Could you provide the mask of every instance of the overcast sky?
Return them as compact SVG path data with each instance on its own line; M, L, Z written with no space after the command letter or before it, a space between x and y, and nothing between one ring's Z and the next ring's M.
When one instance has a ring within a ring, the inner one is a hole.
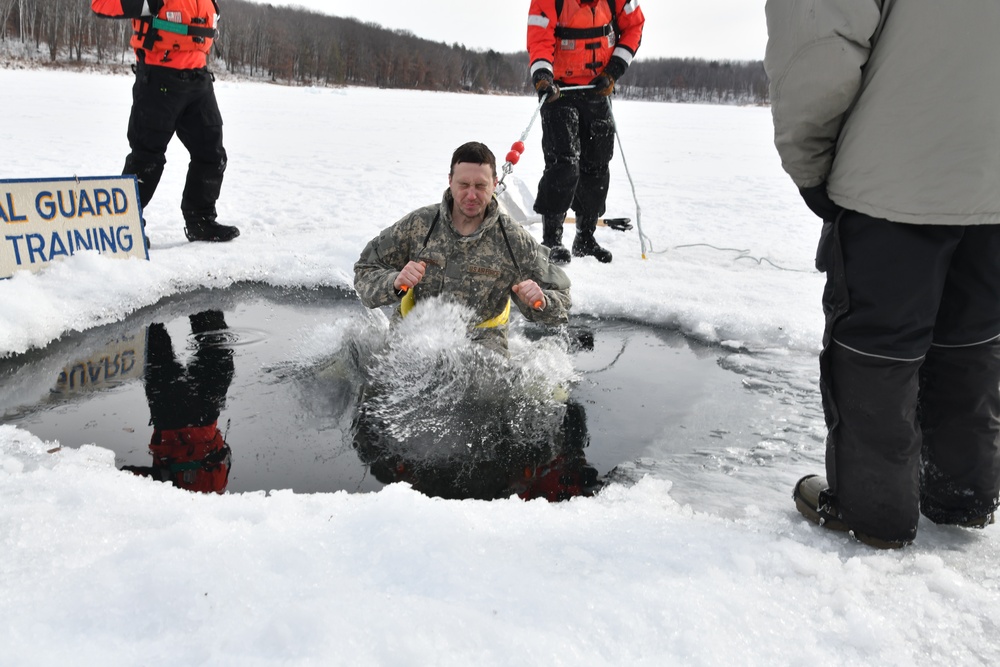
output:
M413 0L383 0L379 2L358 2L354 0L279 0L271 4L299 6L327 14L374 22L391 29L405 29L420 37L448 43L460 43L474 49L512 52L524 49L528 0L434 0L430 2L417 2ZM765 0L641 0L641 7L647 19L639 57L696 57L710 59L750 60L762 58L766 41L766 28L763 8Z

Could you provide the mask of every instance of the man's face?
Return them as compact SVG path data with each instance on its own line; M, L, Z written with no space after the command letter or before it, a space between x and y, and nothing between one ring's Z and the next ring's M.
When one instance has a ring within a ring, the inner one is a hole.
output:
M489 165L463 162L459 162L453 166L453 172L449 177L449 185L457 208L466 216L470 218L482 217L491 199L496 186L496 180Z

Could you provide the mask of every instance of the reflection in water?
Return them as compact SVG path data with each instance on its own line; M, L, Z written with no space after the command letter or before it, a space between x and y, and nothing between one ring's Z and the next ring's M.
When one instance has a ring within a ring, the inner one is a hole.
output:
M354 445L359 457L381 483L405 482L426 495L451 499L473 499L488 500L517 495L523 499L544 498L553 502L596 493L602 485L596 469L587 463L584 450L589 441L584 407L577 403L571 402L550 417L557 426L547 441L529 436L513 428L499 428L490 438L481 428L437 433L429 440L417 436L403 442L392 439L390 428L374 419L362 403L354 427ZM499 420L487 418L487 422L497 427ZM475 419L470 414L469 424Z
M206 310L189 317L195 344L193 358L187 366L181 365L175 356L170 336L162 323L153 323L148 327L146 344L145 391L150 413L150 423L153 427L149 450L153 458L152 466L124 466L123 470L150 477L190 491L222 493L226 489L231 463L231 450L218 427L218 420L234 375L233 350L227 345L226 324L223 313L217 310Z
M512 344L509 359L468 340L466 315L444 301L416 311L358 359L364 383L352 426L353 448L380 483L404 481L427 495L449 498L495 499L516 494L525 499L543 497L555 501L581 495L591 495L600 487L597 470L588 464L583 450L589 443L585 412L581 404L567 401L567 387L575 376L565 339L550 338L525 345Z
M480 423L483 445L476 461L514 445L492 444L491 439L528 443L507 457L528 460L517 481L520 491L537 468L568 470L564 482L591 465L605 481L637 461L626 482L648 474L676 481L678 498L704 508L700 479L717 473L737 479L779 465L814 464L825 432L815 396L814 355L763 354L700 346L672 331L621 320L600 320L578 316L561 332L519 321L512 323L509 364L493 368L468 348L466 322L453 319L445 306L426 308L391 328L385 313L363 309L352 292L332 288L288 289L249 284L222 290L206 290L169 298L122 321L67 335L45 348L0 360L0 416L3 422L71 448L93 443L114 451L117 466L151 466L148 425L151 409L144 384L147 331L153 321L166 326L182 366L192 359L198 344L191 332L191 313L225 312L218 343L231 352L237 369L227 390L227 373L215 373L226 399L220 422L226 440L237 442L237 471L230 471L226 491L375 492L383 486L354 446L360 388L379 379L384 400L373 406L377 393L366 393L368 414L389 430L379 436L388 458L422 462L426 449L438 442L448 452L450 439L432 437L443 427L454 425L456 445L469 449L458 437ZM560 433L569 405L561 388L571 388L571 400L585 407L590 444L583 450L536 444L575 440ZM509 420L489 418L493 404L497 415L515 411ZM499 376L476 383L469 378L492 373ZM163 343L163 330L150 337ZM584 451L585 467L576 467Z
M76 361L62 370L59 375L53 393L65 398L93 391L99 391L133 379L141 368L137 363L137 346L134 336L127 336L116 341L98 357Z

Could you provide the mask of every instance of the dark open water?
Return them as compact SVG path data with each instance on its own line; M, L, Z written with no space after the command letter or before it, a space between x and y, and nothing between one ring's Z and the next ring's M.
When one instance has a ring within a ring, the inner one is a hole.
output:
M340 344L338 354L323 354L321 331L335 330L338 322L363 322L369 315L351 293L334 289L296 290L245 284L225 291L203 291L168 299L115 325L70 335L42 350L0 361L0 408L4 420L69 448L92 443L115 451L116 465L149 468L154 462L149 449L152 413L161 424L215 416L231 452L225 488L231 492L289 489L299 492L369 492L400 479L430 494L457 497L543 496L556 499L593 491L614 468L654 458L722 455L728 422L755 411L761 393L748 386L746 374L723 362L731 351L692 342L676 332L628 322L576 318L566 333L527 328L521 334L534 341L561 334L578 377L565 395L544 405L516 406L517 418L510 429L481 395L473 408L457 400L454 410L466 410L468 432L452 442L454 431L413 439L394 439L387 424L359 409L363 386L367 384L358 351L367 345L363 331L351 346ZM704 418L704 406L725 406L726 419ZM474 443L477 423L489 425L488 444ZM665 451L663 434L672 436ZM707 451L718 441L720 452Z

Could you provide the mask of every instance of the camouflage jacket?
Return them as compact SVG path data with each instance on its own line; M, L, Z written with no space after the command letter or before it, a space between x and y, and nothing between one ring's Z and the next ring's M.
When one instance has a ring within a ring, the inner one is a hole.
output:
M562 269L549 263L549 249L542 246L522 227L500 211L495 199L489 204L483 225L471 236L462 236L454 228L451 215L453 200L450 190L446 190L441 203L417 209L383 231L366 246L355 266L355 288L363 304L370 308L394 305L398 307L401 299L392 286L399 272L410 260L426 262L426 272L422 281L413 288L416 302L426 298L444 295L472 309L478 322L489 320L505 310L509 297L527 319L551 325L566 324L571 303L569 279ZM542 288L546 298L546 305L541 311L522 304L512 290L512 286L530 278ZM474 339L504 353L507 347L507 325L473 329L470 333Z

